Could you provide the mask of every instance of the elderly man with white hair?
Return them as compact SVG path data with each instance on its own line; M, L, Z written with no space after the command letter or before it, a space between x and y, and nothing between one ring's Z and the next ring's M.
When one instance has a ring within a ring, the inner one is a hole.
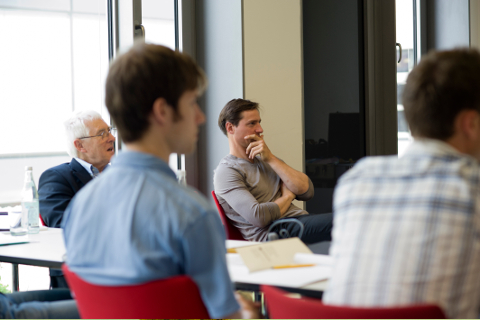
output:
M40 177L38 190L41 216L46 225L50 227L60 227L64 212L74 195L90 181L105 169L114 153L114 146L115 138L111 133L111 129L102 118L100 114L94 111L82 111L76 113L64 123L67 139L68 153L72 158L71 162L62 164L46 170ZM51 287L65 287L64 279L60 270L50 270Z

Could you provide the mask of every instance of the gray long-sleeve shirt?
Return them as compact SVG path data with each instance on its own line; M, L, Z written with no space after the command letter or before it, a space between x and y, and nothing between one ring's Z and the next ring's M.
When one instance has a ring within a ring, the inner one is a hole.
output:
M281 197L281 180L277 173L272 169L270 165L263 161L257 156L252 163L229 154L221 160L215 171L214 178L214 186L216 195L226 214L232 221L232 222L242 233L245 239L252 241L265 241L267 237L267 232L270 224L281 217L285 218L308 214L309 213L291 204L284 216L281 216L279 207L274 201ZM309 179L309 187L308 191L301 195L297 196L298 200L306 201L312 198L314 191L312 182Z

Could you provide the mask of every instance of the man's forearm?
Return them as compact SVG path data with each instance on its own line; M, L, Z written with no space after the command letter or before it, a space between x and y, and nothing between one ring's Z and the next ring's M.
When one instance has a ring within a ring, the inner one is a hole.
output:
M295 198L293 194L289 194L291 195L284 195L274 201L279 207L281 215L282 216L286 213L291 204L294 199Z
M308 179L307 175L292 168L285 163L274 156L272 156L268 163L272 168L279 176L283 182L288 188L291 191L296 195L301 195L308 191L309 185Z

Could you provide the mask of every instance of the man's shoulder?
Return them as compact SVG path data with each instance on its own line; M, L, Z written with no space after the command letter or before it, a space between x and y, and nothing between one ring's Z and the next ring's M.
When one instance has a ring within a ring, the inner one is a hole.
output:
M65 162L67 163L63 163L50 168L46 170L45 171L45 172L60 171L70 171L72 170L71 166L72 162ZM71 160L74 161L74 159Z
M243 167L242 169L242 163L241 159L238 158L229 154L222 158L214 171L215 176L216 175L223 174L230 172L233 170L241 172L245 171Z
M401 184L415 186L427 185L431 187L431 184L447 182L445 188L446 192L451 192L451 190L471 190L480 188L480 166L476 161L472 161L471 157L466 157L462 155L443 155L424 153L417 153L399 157L395 155L391 156L381 156L367 157L362 159L351 169L342 176L339 181L339 187L344 186L349 186L353 184L358 184L360 188L367 182L374 185L397 185Z
M150 172L146 171L140 174L144 177L135 174L136 179L140 179L144 181L140 183L134 182L142 185L138 194L138 203L140 206L145 205L151 207L165 208L166 212L171 210L176 212L174 216L181 212L183 216L189 216L193 214L195 216L199 213L203 214L214 209L204 196L199 194L194 188L181 186L176 180L163 172ZM128 194L132 191L136 193L132 188L136 188L132 185L130 190L123 190L121 193ZM116 174L112 171L110 174Z
M239 160L238 158L230 154L228 154L222 158L219 163L217 167L232 167L238 164Z
M72 168L72 162L66 162L68 163L63 163L59 165L50 168L44 171L40 176L40 181L41 181L47 178L52 178L58 176L62 176L69 175L74 171ZM74 159L71 160L74 161Z
M365 176L382 175L387 172L391 172L398 164L398 156L371 156L369 157L365 157L357 161L352 168L347 171L342 177L344 180L350 178L361 176Z

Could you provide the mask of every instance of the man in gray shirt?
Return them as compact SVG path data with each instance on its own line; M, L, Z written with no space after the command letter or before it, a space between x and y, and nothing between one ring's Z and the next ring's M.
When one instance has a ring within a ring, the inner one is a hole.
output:
M266 241L270 225L279 219L293 218L301 222L305 226L301 239L306 243L312 243L331 240L332 214L310 214L291 203L294 199L306 201L312 198L314 193L312 182L305 174L294 169L271 153L262 136L263 130L260 124L261 120L258 103L242 99L232 99L221 111L218 122L220 128L229 140L230 154L223 158L215 171L214 180L215 193L227 216L237 228L241 231L244 238L251 241ZM284 222L274 225L271 231L278 232L282 229L286 229L291 236L299 235L300 224Z

